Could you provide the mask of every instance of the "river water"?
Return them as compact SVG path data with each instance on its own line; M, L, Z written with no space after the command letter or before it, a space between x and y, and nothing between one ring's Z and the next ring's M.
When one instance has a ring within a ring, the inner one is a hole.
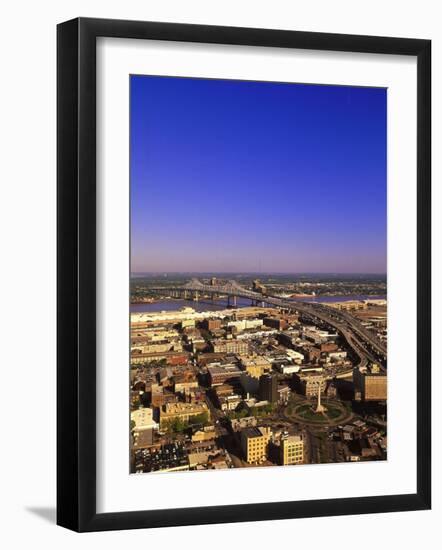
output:
M147 312L170 311L177 311L184 307L190 307L197 311L215 311L227 308L227 300L218 300L214 301L208 300L205 301L201 300L197 302L188 300L170 299L172 300L163 300L153 303L148 303L130 304L130 312ZM326 296L299 298L299 301L313 302L318 303L325 303L357 300L359 301L369 299L386 299L385 295L348 295L344 296ZM237 307L248 307L252 304L250 300L242 298L237 298Z

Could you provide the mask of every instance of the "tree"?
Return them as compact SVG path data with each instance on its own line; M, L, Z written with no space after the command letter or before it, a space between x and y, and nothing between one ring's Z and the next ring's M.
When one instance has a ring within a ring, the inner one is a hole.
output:
M207 411L202 413L194 416L189 419L189 424L193 425L200 424L204 425L208 424L208 415Z

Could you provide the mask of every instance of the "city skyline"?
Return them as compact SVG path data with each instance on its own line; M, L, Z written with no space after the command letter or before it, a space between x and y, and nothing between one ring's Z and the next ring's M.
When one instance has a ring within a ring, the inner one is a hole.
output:
M224 273L263 273L386 274L386 89L163 77L131 76L131 273Z

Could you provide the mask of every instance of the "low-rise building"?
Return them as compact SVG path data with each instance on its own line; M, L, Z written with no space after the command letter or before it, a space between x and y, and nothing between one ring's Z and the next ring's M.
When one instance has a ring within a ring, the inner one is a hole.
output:
M280 451L279 455L280 465L289 465L302 464L304 461L304 443L302 435L288 435L281 437L279 451Z
M299 391L304 395L308 397L313 397L318 395L318 390L322 393L324 392L326 385L326 380L324 376L320 373L316 372L311 372L307 373L301 372L294 375L294 380L296 384Z
M231 419L230 423L231 423L232 430L235 432L239 432L247 428L256 427L257 423L257 421L256 417L252 416L248 417L245 417L237 419Z
M333 361L341 361L347 358L347 351L345 351L341 350L343 351L339 351L328 353L328 357Z
M367 309L368 305L365 301L349 300L348 301L329 303L327 303L327 306L340 310L351 311L359 310L363 310Z
M286 353L289 358L296 364L300 365L304 360L304 355L301 353L297 351L290 349L288 349Z
M228 327L234 327L238 333L242 331L252 329L263 326L263 319L240 319L242 320L229 321L227 324Z
M383 401L387 399L387 374L386 369L375 363L365 367L356 367L353 371L353 380L355 388L355 399L365 401Z
M190 371L180 374L174 375L173 380L173 389L175 393L189 394L192 390L198 388L198 382L194 374Z
M168 403L162 407L160 414L160 428L166 427L169 422L179 419L184 422L188 422L193 417L201 415L205 415L209 419L209 410L206 403Z
M268 452L268 447L271 435L271 431L269 427L254 427L252 428L247 428L241 431L240 439L243 456L247 463L252 464L258 464L263 462L266 460Z
M291 348L296 345L296 343L299 337L299 331L286 331L284 332L283 332L278 335L278 339L281 344L289 348Z
M145 430L153 430L158 429L158 425L153 419L153 409L145 407L140 408L131 412L131 421L134 422L134 426L133 430L139 432Z
M307 346L303 348L303 349L305 353L305 356L309 362L314 363L319 361L321 354L321 352L319 348L314 346Z
M133 436L134 437L133 442L133 450L143 449L151 447L154 443L154 429L146 429L141 431L134 431Z
M279 331L285 330L289 325L288 321L286 319L279 317L267 317L263 319L263 324L268 327L273 328Z
M208 426L196 431L191 437L191 439L192 443L199 442L203 442L215 439L216 435L216 432L214 426Z
M212 331L218 330L220 329L222 324L220 319L206 319L202 322L202 326L207 330Z
M228 364L226 365L216 365L207 367L209 382L211 386L221 385L228 381L235 379L239 379L241 375L241 371L237 365L233 364Z
M258 378L264 374L272 369L272 364L266 357L257 355L252 355L246 356L242 355L240 358L240 362L242 367L249 375L253 377Z
M211 348L214 353L222 353L243 354L247 354L249 350L249 345L246 341L238 339L233 338L231 339L219 339L211 341Z
M168 390L161 386L156 385L152 385L151 396L151 403L152 407L156 407L159 408L169 403L174 403L178 401L178 398L172 391Z
M195 327L195 319L183 319L181 322L181 327L182 329Z
M334 352L338 350L338 347L336 343L334 342L324 342L326 343L322 343L319 347L321 352Z
M288 375L293 374L299 372L300 368L302 368L298 365L292 364L281 364L278 369L281 374Z
M242 397L240 395L236 394L230 394L232 395L222 396L218 398L219 406L222 411L235 411L238 407L242 401Z
M157 352L147 353L143 353L139 352L131 352L131 360L130 358L131 365L135 365L148 364L154 362L159 362L164 361L170 365L184 365L188 363L190 353L184 352L171 351Z
M182 351L182 344L181 339L177 338L178 339L170 339L148 342L146 342L132 346L131 353L132 355L138 354L161 353L172 351L178 352Z

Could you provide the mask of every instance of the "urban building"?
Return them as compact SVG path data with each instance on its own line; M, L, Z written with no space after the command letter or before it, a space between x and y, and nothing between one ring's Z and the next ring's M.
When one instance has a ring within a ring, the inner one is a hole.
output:
M166 427L169 422L179 419L187 423L192 417L205 414L209 419L209 409L205 403L168 403L162 407L160 414L160 428Z
M186 394L190 393L192 389L198 388L198 382L194 374L188 371L184 373L173 376L173 392L178 393Z
M140 354L157 353L161 353L171 351L182 351L182 343L180 339L171 340L167 339L166 340L147 342L132 347L131 352L133 354L142 353Z
M153 419L153 410L150 408L140 408L131 412L131 421L135 424L134 429L133 427L134 432L140 432L145 430L149 430L158 429L158 425Z
M301 353L297 351L290 349L288 349L286 353L287 355L295 364L300 365L304 360L304 355Z
M219 408L223 411L235 411L238 407L242 401L241 395L236 394L230 394L232 395L222 396L218 397Z
M359 310L363 310L367 309L368 305L365 301L358 301L354 300L352 301L348 301L340 302L328 303L327 306L340 310L351 311Z
M265 374L260 377L259 382L259 396L262 401L267 401L270 403L274 403L278 402L278 381L276 376L271 374Z
M194 328L195 326L195 319L183 319L181 322L181 327L182 329L189 328Z
M256 417L252 416L248 417L245 417L237 419L231 419L230 421L232 430L235 432L240 432L240 431L245 429L246 428L256 427L257 423L257 421Z
M285 330L289 325L288 320L280 317L267 317L263 319L263 324L268 327L273 328L279 331Z
M243 354L247 354L249 350L249 346L247 342L243 340L237 339L219 339L211 342L211 348L214 353L222 353Z
M259 390L259 379L251 375L244 370L241 374L240 381L244 394L258 394Z
M134 431L133 434L134 439L133 440L133 446L134 450L140 449L144 449L150 447L154 444L154 429L146 429L141 431Z
M227 381L231 381L233 379L239 379L241 375L241 371L237 365L231 364L221 365L211 366L207 367L209 382L211 386L222 385Z
M191 436L191 440L193 443L200 442L208 441L216 438L216 432L214 426L208 426L200 430L198 430Z
M221 320L219 319L206 319L202 322L202 326L207 330L212 331L219 330L221 327Z
M326 386L326 380L322 373L314 372L299 372L294 375L294 380L299 392L308 397L314 397L318 395L319 390L322 394L325 390Z
M326 343L322 343L319 347L321 352L334 352L338 350L338 347L336 343L332 342L324 342Z
M304 461L304 443L302 435L283 435L281 437L279 449L280 451L279 455L280 465L287 465L302 464Z
M387 399L387 375L386 370L376 363L372 363L366 367L355 368L353 372L353 379L355 390L355 399L365 401L383 401Z
M342 350L343 351L336 351L328 353L328 358L333 361L341 361L347 358L347 352Z
M266 357L257 355L251 356L240 356L240 361L241 365L246 372L251 376L255 378L259 378L265 373L272 369L272 364Z
M312 346L308 346L304 348L305 356L309 362L310 362L314 363L319 361L321 354L321 350L317 347Z
M230 321L227 323L227 327L236 329L237 333L246 330L254 329L263 326L263 321L260 319L242 319L240 320Z
M299 331L295 330L297 331L287 331L283 332L278 335L278 339L281 344L289 348L293 348L296 344L297 340L299 337Z
M166 389L162 386L152 385L151 396L151 403L152 407L160 408L165 405L169 403L175 403L178 399L176 395L171 391Z
M271 431L269 427L252 427L244 429L240 433L240 442L244 458L248 464L258 464L263 462L267 459L268 447L271 435Z
M281 364L278 369L281 374L288 375L293 374L299 372L300 368L302 368L298 365L290 364Z
M174 365L184 365L188 362L190 354L186 352L167 351L163 352L147 353L137 352L131 352L131 357L130 361L132 366L136 365L147 364L153 362L159 362L165 360L167 364Z

